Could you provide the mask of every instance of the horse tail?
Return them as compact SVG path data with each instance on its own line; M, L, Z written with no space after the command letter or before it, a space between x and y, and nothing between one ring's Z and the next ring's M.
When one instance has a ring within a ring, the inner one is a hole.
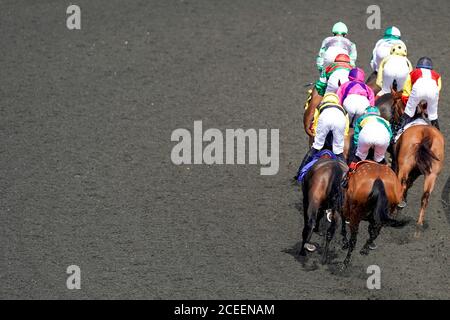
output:
M342 184L343 170L340 165L336 162L332 175L331 187L328 194L332 194L332 210L336 212L340 212L342 210L344 194Z
M423 175L431 173L432 164L433 160L439 161L439 159L434 153L431 149L432 144L432 140L430 136L425 136L419 144L418 143L417 150L415 156L416 163L418 169Z
M388 210L389 206L388 199L386 193L385 187L383 181L378 177L374 182L372 189L369 195L369 201L370 205L373 210L374 217L376 222L379 223L389 220L389 214Z

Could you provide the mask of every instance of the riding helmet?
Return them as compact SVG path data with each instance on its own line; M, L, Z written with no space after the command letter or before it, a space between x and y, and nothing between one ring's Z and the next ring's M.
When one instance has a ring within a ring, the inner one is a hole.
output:
M401 34L400 30L396 27L394 26L390 26L385 30L384 37L386 39L401 39Z
M365 74L363 69L357 67L350 70L349 75L348 77L350 81L355 81L364 82L365 80Z
M350 57L346 54L338 54L335 59L335 62L341 62L350 63Z
M338 22L335 24L334 25L332 29L332 33L335 35L339 35L338 34L342 35L346 35L348 33L348 29L346 25L342 22Z
M433 68L433 64L431 58L427 57L423 57L418 60L416 68L423 68L432 70Z
M391 48L390 54L393 55L397 55L406 57L407 55L407 50L406 46L402 43L398 43L394 45Z
M369 106L365 109L365 113L368 114L378 115L379 117L380 113L379 108L376 106Z
M329 92L324 95L321 103L322 105L326 103L328 103L338 105L340 104L340 100L337 94L332 92Z

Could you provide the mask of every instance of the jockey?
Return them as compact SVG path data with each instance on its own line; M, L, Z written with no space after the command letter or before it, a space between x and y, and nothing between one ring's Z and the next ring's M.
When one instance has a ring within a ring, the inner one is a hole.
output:
M375 104L375 99L373 90L365 84L365 75L364 71L360 68L355 68L350 71L349 76L349 81L341 85L337 92L337 94L340 100L340 104L347 110L351 126L354 118L355 120L365 113L366 106Z
M345 83L349 81L348 75L350 71L353 67L350 63L350 57L346 54L338 54L335 59L335 62L329 65L322 73L319 80L316 82L315 87L317 91L320 96L324 96L325 93L336 93L340 85Z
M389 56L392 46L396 44L400 44L405 45L401 38L401 33L399 29L394 26L386 28L383 38L378 41L375 46L373 50L372 61L371 59L370 66L374 72L378 72L379 66L381 62L385 57Z
M318 70L321 75L327 66L334 62L337 55L344 53L350 56L351 63L354 67L356 62L357 57L357 53L355 44L349 40L346 36L348 32L347 26L343 22L338 22L333 26L332 30L333 36L327 38L323 40L321 47L316 59L316 65Z
M425 100L427 103L427 109L428 117L432 125L438 129L439 129L438 116L438 107L439 95L442 85L440 74L433 70L433 64L431 59L427 57L423 57L419 59L415 70L410 73L405 83L402 96L402 100L406 105L404 114L401 117L400 128L405 126L415 114L417 106L421 100Z
M314 155L324 147L326 138L331 131L333 136L332 149L333 153L341 160L344 161L343 153L344 147L344 139L345 135L348 135L349 125L349 119L346 110L340 105L338 96L334 93L325 94L321 103L317 109L317 113L314 120L315 135L312 147L305 156L299 169L299 173L303 167L313 159Z
M407 59L407 47L403 44L397 44L392 46L389 56L385 57L382 61L379 66L379 70L377 76L376 84L382 89L378 94L378 96L391 92L391 87L395 79L397 83L397 89L398 91L402 90L409 73L412 71L412 66L411 62Z
M355 126L353 139L354 141L354 145L357 146L356 153L351 165L351 167L354 167L354 163L366 159L370 148L374 147L374 161L375 161L381 164L386 164L385 158L385 154L392 138L392 130L389 122L380 116L380 112L377 106L371 106L367 107L364 115L357 119Z

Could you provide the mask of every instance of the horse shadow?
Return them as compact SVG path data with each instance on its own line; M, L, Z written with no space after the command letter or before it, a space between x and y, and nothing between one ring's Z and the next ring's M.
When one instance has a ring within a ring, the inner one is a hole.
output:
M349 264L343 271L342 267L343 257L345 256L346 250L342 250L338 245L330 247L328 254L328 261L325 265L321 263L322 247L315 243L318 249L314 252L308 252L306 256L301 256L297 253L300 251L302 242L300 241L290 248L282 250L283 253L290 254L297 262L301 264L304 271L309 272L324 270L335 276L345 278L355 277L363 279L366 279L366 274L360 270L362 270L361 266L353 264Z
M441 200L445 215L448 222L450 225L450 176L449 176L444 186L443 190L441 194Z
M337 270L340 265L340 258L346 251L342 249L338 239L340 236L336 234L330 246L327 257L327 264L323 265L321 261L325 239L325 234L330 224L324 216L319 223L319 228L315 229L314 234L315 241L310 242L315 245L317 249L313 252L307 252L305 256L300 255L299 253L301 249L302 242L301 240L297 242L291 247L281 250L281 252L291 255L297 262L301 264L303 269L308 272L318 270L322 268L328 268L333 274L335 269ZM295 202L293 205L302 218L303 216L303 207L302 202ZM340 224L337 228L340 228Z
M326 219L322 219L318 227L314 232L316 240L311 242L316 246L317 250L313 252L307 252L305 256L298 255L301 249L302 241L296 242L292 247L281 250L281 252L291 255L297 262L301 264L303 269L307 272L316 271L322 269L326 269L332 274L337 276L346 278L351 276L356 277L366 278L366 274L360 272L360 266L351 264L344 270L341 269L343 259L348 249L343 249L340 240L342 235L336 234L332 241L328 252L326 264L321 264L323 249L325 242L325 236L329 223ZM388 230L389 239L398 245L402 245L411 242L413 239L409 232L398 232L399 230L404 229L414 224L414 218L407 216L395 216L396 219L391 221L383 227ZM301 202L296 202L292 204L300 215L303 216L303 206ZM337 224L336 229L339 230L341 226ZM450 181L447 186L450 187Z
M300 249L301 249L302 241L299 241L290 248L283 249L282 252L285 253L290 254L295 260L301 264L305 271L313 271L317 270L326 265L322 265L321 261L322 251L322 246L317 242L312 242L318 249L314 252L309 252L304 256L299 255ZM329 265L334 264L336 259L338 259L339 255L334 248L330 248L328 254L328 261L327 265Z

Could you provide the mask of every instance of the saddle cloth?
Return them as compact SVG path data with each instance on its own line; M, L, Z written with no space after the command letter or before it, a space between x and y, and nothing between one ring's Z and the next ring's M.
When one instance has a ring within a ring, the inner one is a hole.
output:
M311 168L318 160L322 158L326 158L337 159L336 155L331 151L329 150L322 150L320 151L314 155L313 159L304 166L301 170L299 175L298 176L297 181L302 182L305 176Z
M404 132L409 128L413 126L420 125L429 125L429 124L426 120L422 118L418 118L407 124L403 129L398 132L394 140L394 143L396 143L403 133Z

